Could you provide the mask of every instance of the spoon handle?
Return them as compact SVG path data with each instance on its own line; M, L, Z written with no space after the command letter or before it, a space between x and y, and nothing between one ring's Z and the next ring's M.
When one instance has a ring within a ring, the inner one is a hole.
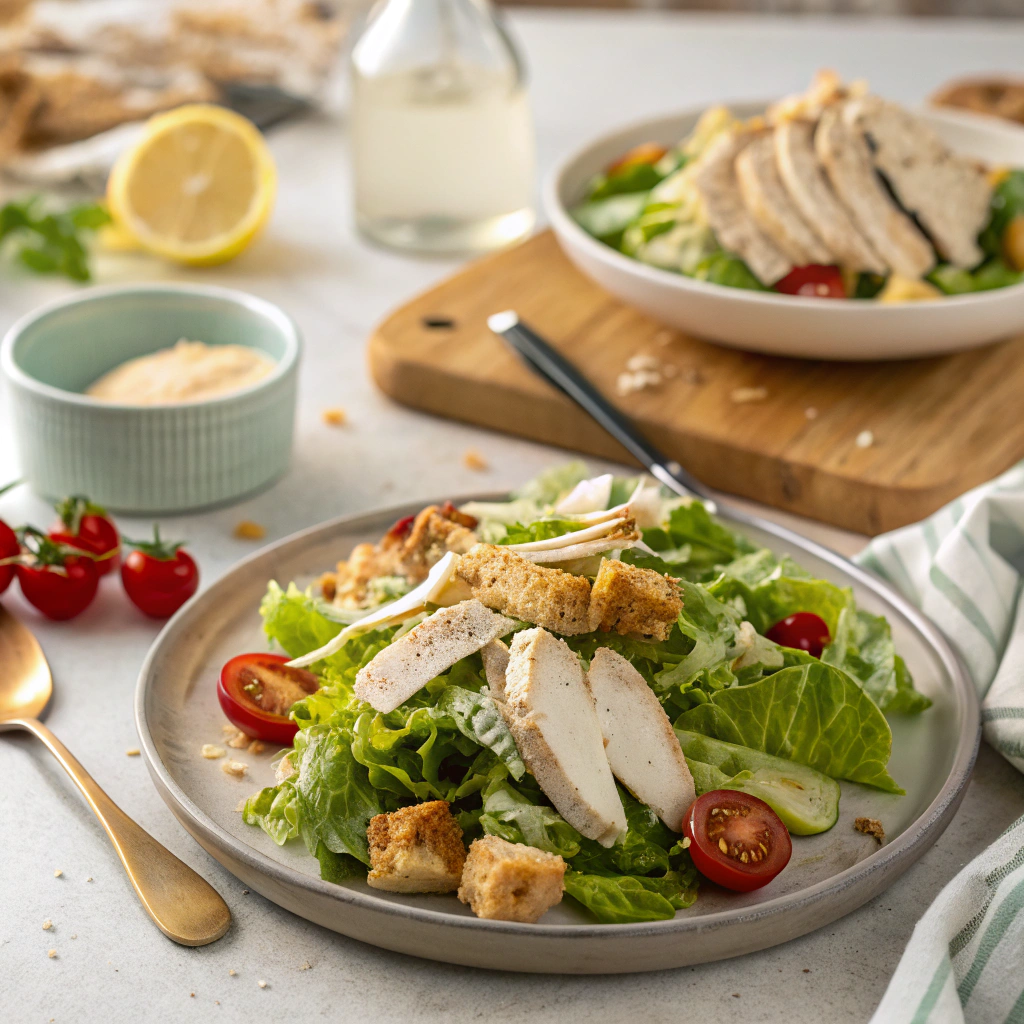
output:
M77 760L46 726L34 719L19 719L4 723L8 727L19 727L35 735L47 746L75 783L99 819L111 840L134 888L148 914L163 933L176 942L189 946L205 945L222 937L230 926L231 914L223 898L197 873L154 839L116 805Z

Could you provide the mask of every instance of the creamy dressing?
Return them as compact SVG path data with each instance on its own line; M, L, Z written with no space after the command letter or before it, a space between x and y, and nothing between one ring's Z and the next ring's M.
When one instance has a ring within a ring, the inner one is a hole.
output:
M86 395L106 402L144 406L206 401L249 387L267 377L275 368L275 361L260 351L240 345L208 345L202 342L181 339L172 347L125 362L104 375L87 388Z

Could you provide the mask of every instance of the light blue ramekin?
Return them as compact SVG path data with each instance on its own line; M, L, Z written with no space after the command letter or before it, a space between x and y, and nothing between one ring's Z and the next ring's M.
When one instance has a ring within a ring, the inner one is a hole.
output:
M185 285L141 285L95 288L40 308L15 323L1 342L0 367L6 380L23 476L37 493L52 499L82 493L104 506L125 513L167 514L227 503L270 484L286 470L292 446L301 340L296 324L281 309L252 295L216 287ZM81 393L101 375L128 360L168 347L183 338L213 344L240 344L263 351L278 363L269 377L248 388L209 401L145 407L100 402Z

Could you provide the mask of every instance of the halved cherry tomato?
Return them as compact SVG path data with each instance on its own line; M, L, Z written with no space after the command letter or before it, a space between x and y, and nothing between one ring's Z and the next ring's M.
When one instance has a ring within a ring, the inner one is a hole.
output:
M804 651L816 658L820 658L823 650L831 641L828 625L816 614L802 611L791 614L773 625L766 631L765 636L779 645Z
M842 274L838 267L813 264L795 268L773 286L780 293L799 296L842 299L847 297Z
M181 547L181 542L166 542L161 540L158 527L154 526L154 541L144 542L131 541L125 538L125 542L135 549L125 558L121 568L121 578L128 597L143 613L155 618L168 618L198 590L199 572L195 562Z
M610 174L630 166L641 164L655 164L664 157L668 151L666 147L652 142L647 142L633 148L613 162L607 167L606 173Z
M17 557L20 552L20 544L14 531L4 522L0 519L0 561ZM0 594L7 589L15 575L15 564L0 564Z
M277 744L291 745L298 728L287 716L295 702L319 689L319 678L307 670L287 666L288 657L269 653L250 653L236 656L227 662L221 670L217 688L218 699L226 717L238 728L249 736Z
M97 592L99 577L94 559L90 556L78 554L78 549L56 542L33 527L21 527L18 532L22 560L16 566L16 572L24 597L44 615L58 621L75 617L89 605Z
M683 821L683 832L690 840L689 852L696 869L711 881L731 890L745 892L759 888L769 883L784 869L791 857L792 842L783 822L767 803L746 793L715 789L695 799Z
M96 568L100 576L106 575L116 567L119 561L120 537L118 530L103 508L94 504L85 496L73 496L63 500L54 507L59 519L50 530L49 536L58 543L63 543L87 552L97 557Z

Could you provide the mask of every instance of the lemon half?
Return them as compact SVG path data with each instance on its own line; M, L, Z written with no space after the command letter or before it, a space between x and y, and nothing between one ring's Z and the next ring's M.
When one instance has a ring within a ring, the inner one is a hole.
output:
M187 105L151 118L140 141L120 156L108 179L107 198L112 215L143 247L170 259L191 265L210 265L225 262L242 252L270 217L276 192L276 171L271 154L259 130L240 114L212 104Z

